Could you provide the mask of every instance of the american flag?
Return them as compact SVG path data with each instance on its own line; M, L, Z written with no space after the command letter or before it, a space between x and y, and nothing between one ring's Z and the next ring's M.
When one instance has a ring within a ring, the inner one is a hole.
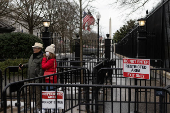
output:
M94 25L95 20L91 13L89 11L88 14L85 12L84 11L83 22L83 27L84 31L85 29L86 22L88 24L87 29L89 32L90 30L90 25Z
M89 11L89 15L88 26L90 25L94 25L95 20L91 13Z
M89 19L89 15L85 12L84 11L83 22L83 28L85 31L85 25Z
M87 23L88 23L88 25L87 30L90 31L90 25L94 25L95 20L91 13L89 12L90 17Z

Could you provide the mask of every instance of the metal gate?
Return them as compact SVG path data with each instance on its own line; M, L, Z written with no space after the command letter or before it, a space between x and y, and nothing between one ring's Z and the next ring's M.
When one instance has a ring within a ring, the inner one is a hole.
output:
M136 86L114 85L101 85L95 84L91 85L85 84L53 84L37 83L33 83L31 84L27 84L21 87L18 94L17 99L17 107L12 109L20 113L21 108L26 108L27 102L26 97L27 99L27 94L25 95L21 98L21 92L27 89L27 87L31 87L35 89L39 88L41 92L44 86L52 86L56 88L54 91L56 97L60 87L63 90L61 90L64 94L63 109L59 108L59 104L54 104L57 106L53 109L58 112L61 113L69 112L74 113L83 113L87 112L88 113L92 112L99 113L129 113L133 112L138 113L167 113L170 109L169 92L167 89L170 87L166 87L142 86ZM37 92L38 91L34 90L33 95L35 95L31 99L31 105L32 105L30 110L33 111L36 109L36 100L35 96ZM51 108L43 108L41 105L41 113L44 110L49 113L51 112ZM58 99L56 98L55 98L54 102L60 103ZM97 89L100 88L100 92L96 92L95 90ZM10 113L10 110L6 111L3 112L5 113ZM30 112L25 109L25 113ZM41 100L41 103L44 103L43 100ZM98 98L96 98L96 95L98 95Z

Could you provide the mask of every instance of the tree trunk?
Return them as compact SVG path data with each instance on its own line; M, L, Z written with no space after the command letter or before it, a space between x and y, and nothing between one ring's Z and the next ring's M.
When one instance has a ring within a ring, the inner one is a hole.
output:
M82 0L80 0L80 27L79 31L80 41L80 63L81 61L80 66L83 67L82 63L83 65L82 61L83 61L82 46ZM81 70L81 84L83 84L83 70Z
M33 36L33 29L31 27L29 30L29 34L32 34Z

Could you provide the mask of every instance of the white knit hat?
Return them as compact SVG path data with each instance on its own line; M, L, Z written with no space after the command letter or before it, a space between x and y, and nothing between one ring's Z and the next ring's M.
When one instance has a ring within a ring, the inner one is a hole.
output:
M51 46L46 47L45 52L50 52L54 54L56 53L54 53L55 51L55 45L53 44L49 45Z

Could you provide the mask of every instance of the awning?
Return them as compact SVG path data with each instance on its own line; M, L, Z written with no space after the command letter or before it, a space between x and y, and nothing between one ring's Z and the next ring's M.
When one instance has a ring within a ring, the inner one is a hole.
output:
M0 20L0 33L9 33L13 31L15 31L15 27L12 26L7 24Z

